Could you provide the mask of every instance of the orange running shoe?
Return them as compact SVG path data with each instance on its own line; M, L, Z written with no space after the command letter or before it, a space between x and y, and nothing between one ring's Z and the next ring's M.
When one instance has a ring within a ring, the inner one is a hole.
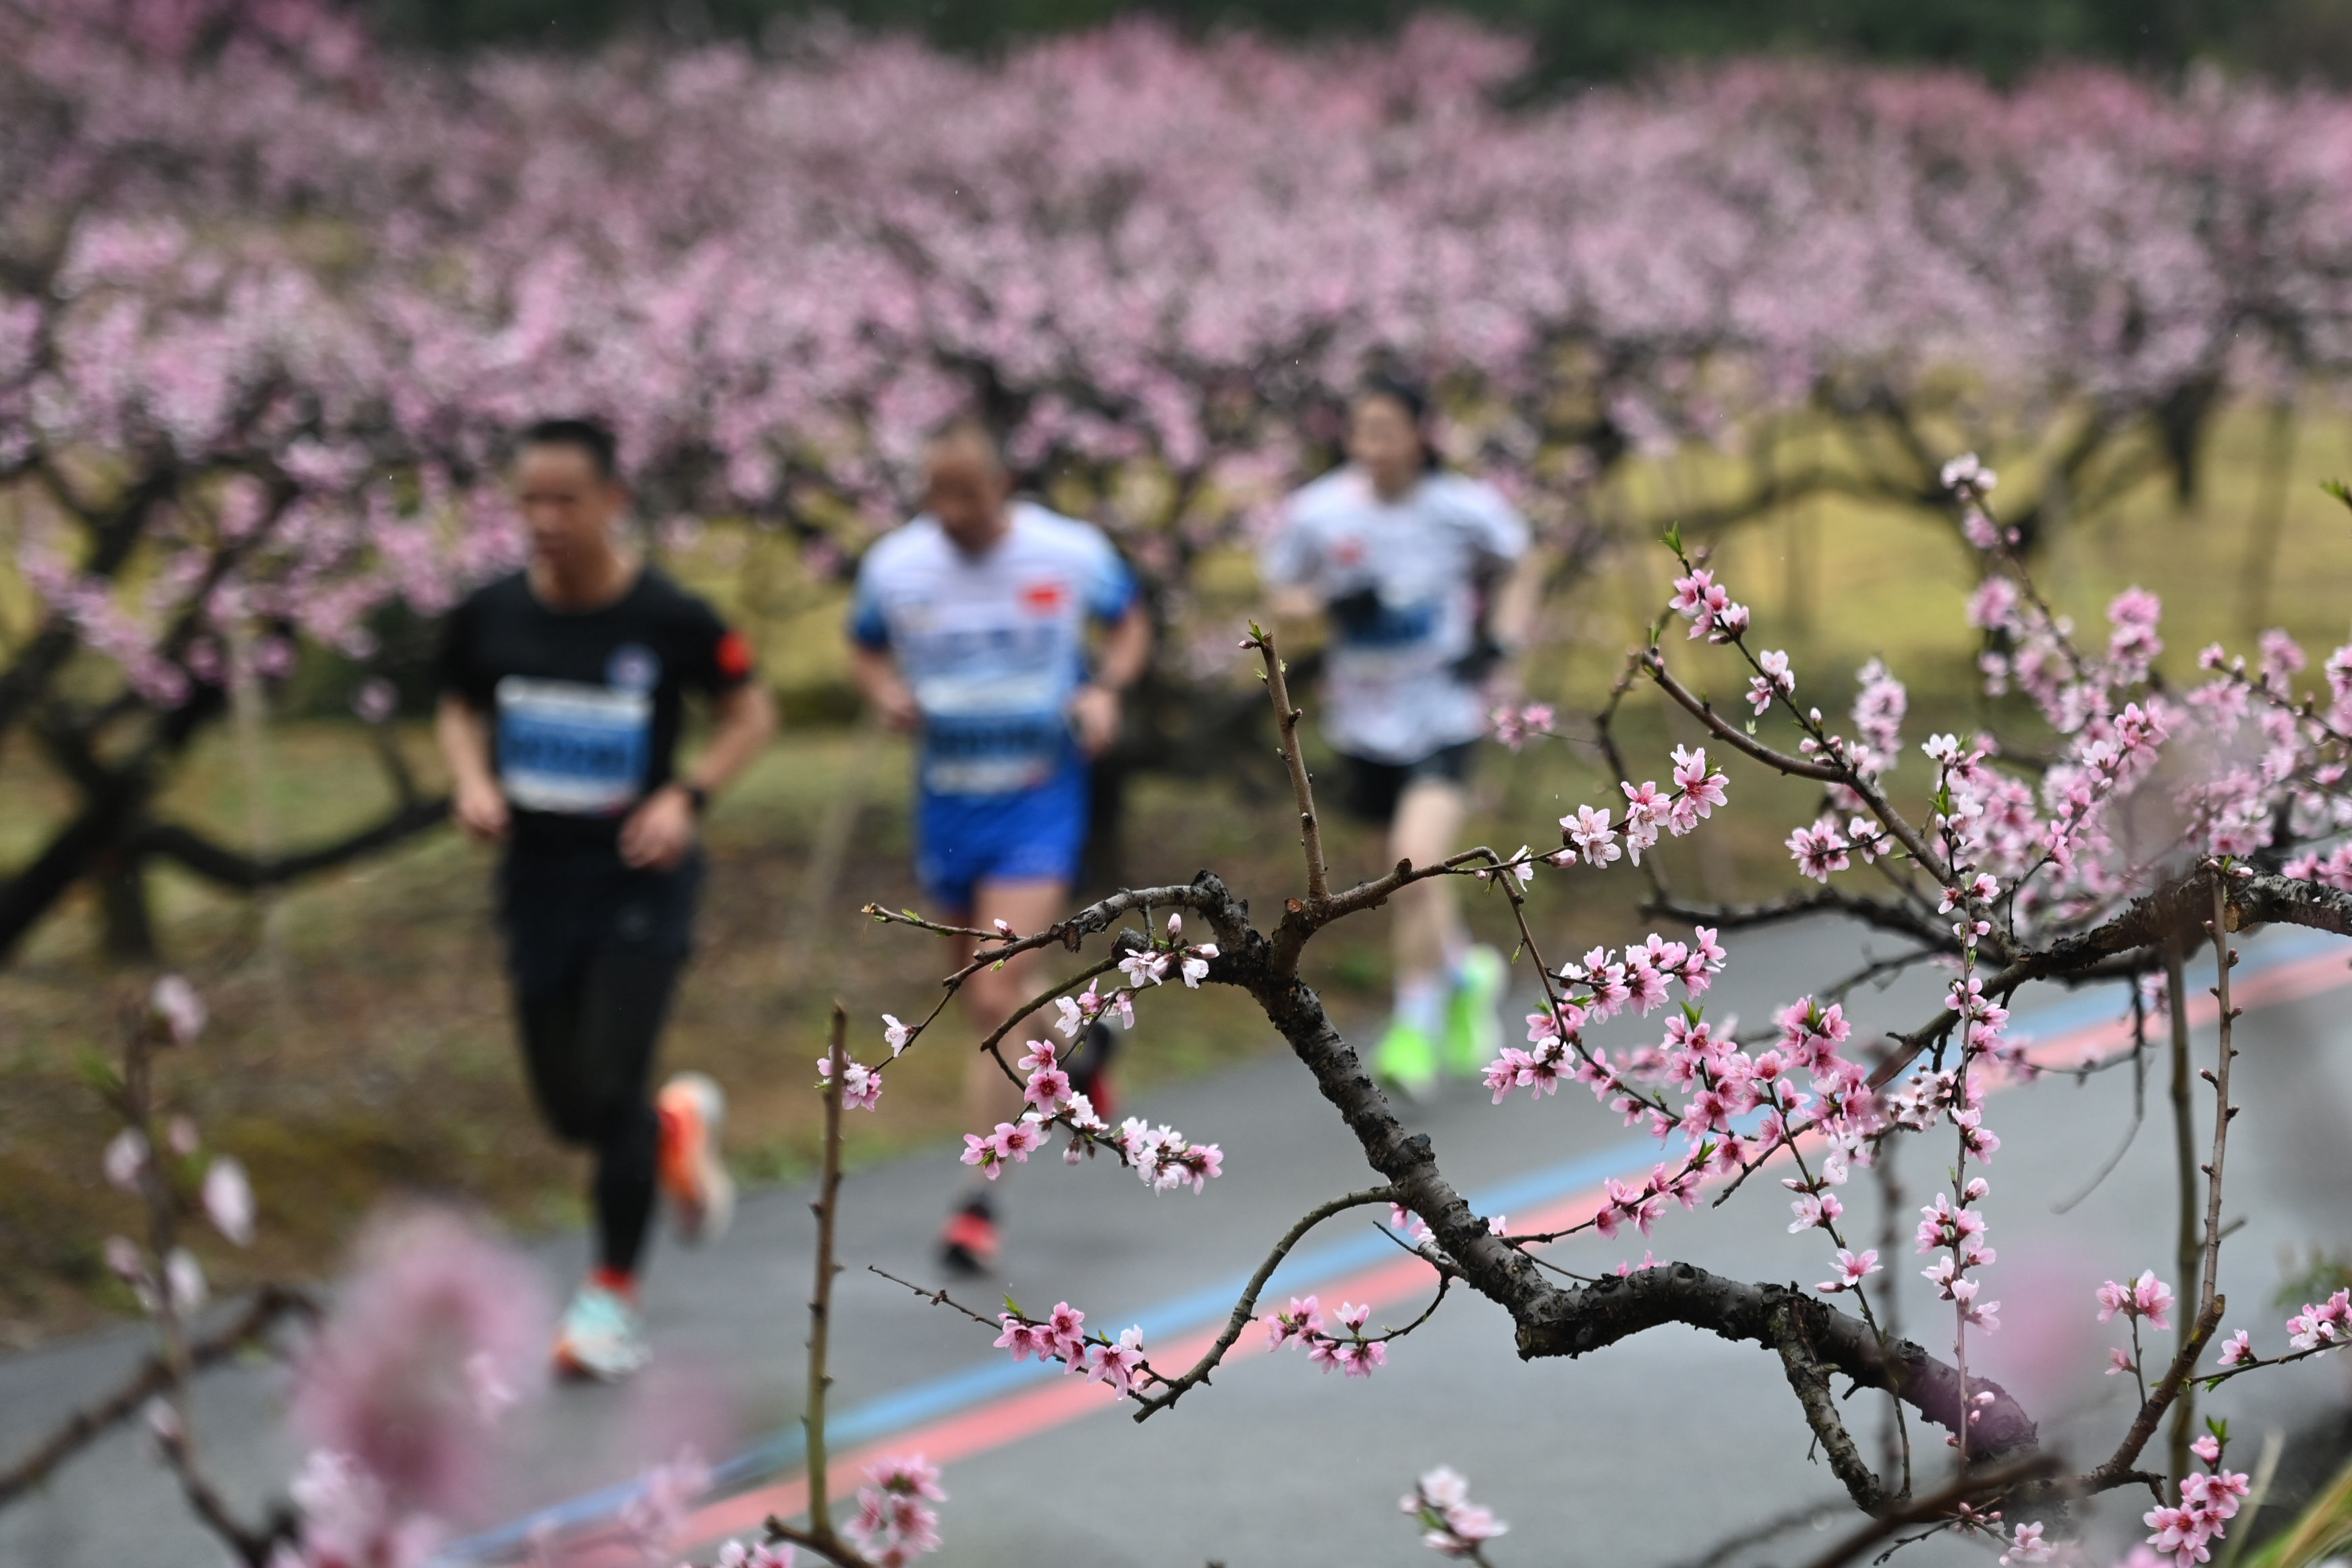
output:
M724 1094L714 1080L700 1072L681 1072L667 1079L656 1099L661 1131L657 1171L661 1185L673 1202L681 1238L691 1244L722 1235L731 1220L735 1196L734 1184L721 1160L719 1143L725 1108Z

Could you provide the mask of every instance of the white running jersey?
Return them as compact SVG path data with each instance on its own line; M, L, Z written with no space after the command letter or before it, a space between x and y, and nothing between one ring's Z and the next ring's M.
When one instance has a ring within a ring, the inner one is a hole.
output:
M1015 502L1007 533L979 558L964 554L935 520L923 514L874 543L861 564L849 631L865 647L890 649L923 714L920 784L932 795L994 796L1038 787L1082 763L1066 717L1069 700L1086 679L1087 622L1120 618L1135 602L1136 584L1125 563L1099 529L1031 503Z
M1454 674L1453 666L1474 647L1479 607L1476 578L1481 572L1517 561L1530 545L1528 523L1491 485L1449 471L1432 472L1393 502L1381 500L1364 471L1350 464L1315 481L1289 497L1280 522L1261 549L1260 570L1270 585L1312 589L1328 605L1356 596L1350 614L1335 616L1325 671L1321 730L1335 748L1372 761L1408 763L1484 734L1486 723L1481 692Z

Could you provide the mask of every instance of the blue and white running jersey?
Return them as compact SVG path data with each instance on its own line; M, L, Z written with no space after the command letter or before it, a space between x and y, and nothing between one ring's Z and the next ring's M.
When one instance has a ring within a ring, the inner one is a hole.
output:
M1087 622L1118 620L1132 606L1138 591L1131 574L1100 530L1032 503L1015 502L1006 533L977 558L964 553L929 514L919 516L873 544L862 563L849 630L861 647L891 652L924 717L918 779L927 795L959 796L1003 795L1039 788L1083 766L1066 714L1070 699L1086 679Z
M1310 589L1328 603L1365 596L1371 607L1335 627L1325 667L1321 729L1339 750L1373 761L1410 764L1446 747L1479 738L1487 727L1481 692L1454 673L1454 664L1473 648L1477 628L1479 573L1517 561L1530 546L1528 525L1492 485L1450 471L1430 472L1403 495L1384 500L1360 468L1349 464L1296 491L1261 552L1260 574L1271 585Z

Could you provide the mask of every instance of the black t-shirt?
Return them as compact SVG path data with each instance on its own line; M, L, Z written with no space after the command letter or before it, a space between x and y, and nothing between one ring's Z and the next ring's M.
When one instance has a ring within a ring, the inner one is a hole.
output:
M448 617L438 668L441 689L462 699L493 721L493 766L513 809L518 840L610 838L629 808L671 779L687 689L714 695L743 684L752 669L749 646L704 602L648 566L619 599L596 610L556 611L541 604L520 571L476 589Z

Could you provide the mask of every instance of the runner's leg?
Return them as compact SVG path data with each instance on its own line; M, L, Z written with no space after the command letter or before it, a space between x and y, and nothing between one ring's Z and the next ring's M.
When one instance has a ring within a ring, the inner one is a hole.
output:
M532 1091L549 1127L562 1141L588 1149L595 1159L590 1195L597 1224L597 1259L603 1282L625 1289L641 1257L654 1201L660 1125L648 1091L652 1068L677 979L689 952L692 914L702 870L698 857L667 873L627 872L601 858L576 857L528 867L509 884L520 895L508 908L517 1010Z
M667 873L624 872L616 862L578 854L509 878L508 921L518 1016L532 1090L551 1131L592 1153L597 1265L563 1315L555 1351L558 1368L568 1374L618 1379L644 1365L647 1352L635 1302L635 1279L649 1229L658 1168L660 1122L649 1095L652 1067L676 982L689 952L691 918L702 865L697 857Z
M650 1095L652 1068L683 958L641 942L614 942L599 950L589 970L578 1041L579 1091L596 1161L593 1191L600 1268L612 1277L634 1278L640 1262L655 1202L659 1123Z
M653 1205L658 1124L647 1090L651 1066L681 960L638 945L614 943L597 950L578 978L558 989L517 999L530 1083L543 1117L559 1140L590 1150L595 1161L590 1192L597 1223L597 1264L616 1277L632 1277L639 1261Z
M587 1111L577 1096L574 1078L569 1065L576 1054L583 985L580 977L572 976L527 991L518 983L514 998L528 1082L544 1123L564 1143L579 1145L590 1142Z
M1069 885L1058 880L982 881L976 887L971 925L989 930L999 918L1023 935L1040 930L1065 914ZM1043 980L1039 954L1034 951L1015 956L1001 968L982 969L966 983L962 994L975 1045L1036 992ZM986 1133L999 1122L1016 1120L1023 1105L1022 1091L987 1054L973 1050L966 1062L964 1105L968 1130ZM1008 1062L1024 1053L1017 1047L1028 1037L1016 1027L1006 1035ZM974 945L970 938L957 938L957 965L970 962Z
M1451 964L1465 944L1453 879L1440 877L1412 884L1392 896L1392 952L1401 1016L1411 1010L1414 1026L1435 1030L1441 1024ZM1417 777L1407 784L1399 798L1390 834L1389 860L1409 859L1417 867L1433 864L1454 853L1466 816L1466 795L1462 784L1441 777Z
M632 1270L644 1232L643 1218L630 1221L625 1139L620 1142L625 1157L614 1161L603 1074L592 1069L585 1022L597 1000L590 994L593 957L560 982L541 972L529 990L517 984L517 1011L532 1092L548 1127L564 1142L591 1149L595 1163L589 1194L597 1217L599 1265L573 1298L560 1322L554 1351L556 1367L563 1375L614 1379L642 1366L646 1352L634 1306Z
M964 1118L967 1130L985 1135L999 1123L1019 1119L1024 1093L991 1056L973 1047L1035 992L1041 967L1034 952L973 973L962 990L965 1016L972 1031L964 1069ZM974 889L971 912L964 923L989 930L1000 919L1019 933L1034 932L1065 913L1069 883L1062 879L982 879ZM941 1236L942 1263L959 1272L982 1271L993 1262L998 1247L997 1216L991 1194L995 1184L975 1172ZM971 963L976 945L971 938L952 939L956 967ZM1018 1026L1006 1032L1007 1060L1017 1058L1027 1033Z

